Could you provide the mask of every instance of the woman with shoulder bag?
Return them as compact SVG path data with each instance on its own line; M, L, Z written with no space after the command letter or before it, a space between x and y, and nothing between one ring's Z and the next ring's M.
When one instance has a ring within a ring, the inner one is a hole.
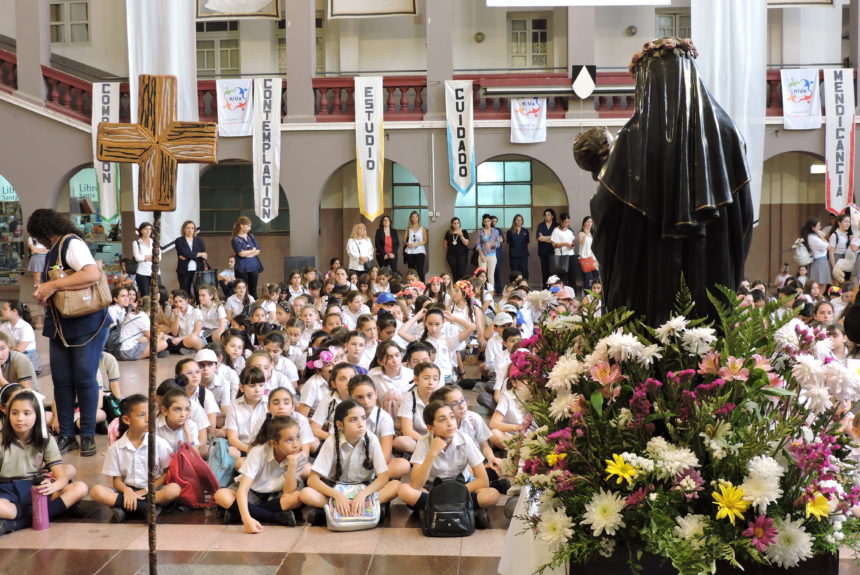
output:
M392 273L397 273L397 255L400 245L399 237L396 231L392 226L391 218L385 214L381 219L380 225L375 234L375 243L376 253L381 256L379 260L380 267L389 267Z
M248 287L248 293L253 297L257 297L257 288L259 275L264 269L258 256L261 252L255 236L250 233L252 223L249 217L240 216L233 225L231 244L236 257L234 272L236 279L244 280Z
M95 436L96 415L101 399L101 387L97 380L97 372L109 329L107 306L110 302L110 297L105 301L94 297L102 307L80 317L63 317L55 306L58 292L84 289L101 281L102 272L77 230L66 217L51 209L36 209L27 222L27 233L49 248L41 282L32 294L36 301L46 307L43 334L50 340L49 347L56 408L60 431L57 443L62 455L80 447L81 456L92 456L96 454ZM80 445L75 438L75 402L80 409ZM50 279L51 268L64 272L64 277Z
M374 248L367 234L366 226L362 223L357 223L353 227L350 237L347 243L347 251L349 258L349 271L359 276L365 273L366 268L369 269L371 263L374 258Z
M180 288L196 299L196 292L194 288L194 277L198 269L202 269L202 261L208 257L203 240L195 235L196 227L193 221L187 220L182 225L182 237L177 238L174 243L177 254L177 266L176 270Z
M579 264L582 272L583 290L590 290L592 283L599 280L599 273L597 269L597 263L591 248L593 239L593 221L591 216L586 216L583 220L580 232L578 233L579 255Z

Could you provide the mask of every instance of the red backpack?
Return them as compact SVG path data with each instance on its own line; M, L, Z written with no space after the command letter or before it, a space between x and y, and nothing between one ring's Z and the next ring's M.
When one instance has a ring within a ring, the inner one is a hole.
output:
M181 490L178 500L178 504L193 508L208 508L214 505L213 496L220 486L212 471L194 447L187 443L180 443L177 451L174 455L169 465L166 482L179 484Z

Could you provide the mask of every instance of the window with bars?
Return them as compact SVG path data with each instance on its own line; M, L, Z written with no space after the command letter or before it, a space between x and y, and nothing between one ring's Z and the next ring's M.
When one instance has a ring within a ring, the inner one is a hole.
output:
M421 187L419 182L409 170L392 161L392 228L402 231L408 227L409 217L412 211L417 211L420 216L420 220L423 226L429 226L429 219L428 206L425 192Z
M509 42L509 59L511 68L535 68L542 69L551 67L551 14L547 13L536 14L516 13L509 13L508 18Z
M680 11L656 11L656 38L671 37L687 38L691 37L691 16L689 10L684 10Z
M283 189L280 190L279 215L266 225L255 216L255 207L253 181L253 169L251 165L229 164L216 166L206 171L200 178L200 226L205 232L230 233L237 218L244 215L252 220L253 233L290 232L290 222L288 202Z
M238 21L197 22L197 30L196 51L198 75L202 77L231 76L240 74L240 56L239 25Z
M63 0L50 2L49 8L50 22L50 34L52 43L88 43L90 39L89 32L89 0Z
M524 227L531 227L532 188L532 163L528 160L517 160L515 161L486 161L478 166L477 175L477 185L467 194L458 194L455 206L455 214L460 220L463 228L473 230L479 228L482 224L481 218L485 212L498 217L498 227L505 230L511 226L515 215L523 215Z

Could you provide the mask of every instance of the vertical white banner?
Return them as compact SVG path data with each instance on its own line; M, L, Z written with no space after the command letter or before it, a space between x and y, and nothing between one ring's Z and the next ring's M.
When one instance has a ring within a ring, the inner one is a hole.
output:
M119 83L105 83L93 83L91 123L92 129L93 160L99 191L99 214L105 222L112 223L116 220L119 212L118 200L119 170L119 164L111 162L100 162L97 158L97 139L98 125L102 122L118 123L119 119L120 104Z
M354 77L356 160L358 196L360 213L373 222L383 212L384 140L383 117L384 113L383 84L382 77Z
M253 125L252 79L216 79L216 95L219 137L238 137L252 135Z
M830 213L839 214L850 204L854 202L855 117L854 69L824 69L824 88L826 121L825 146L826 174L826 208Z
M821 121L821 106L819 84L819 69L780 69L781 77L784 128L790 130L820 129Z
M468 194L476 182L474 151L473 112L473 89L471 80L445 81L446 107L446 117L448 144L450 181L453 188L462 194Z
M267 223L279 215L279 183L281 138L280 134L281 116L281 98L282 80L278 77L254 79L253 162L253 179L255 199L255 213L260 220Z
M545 97L535 97L531 98L511 98L510 102L511 110L511 131L510 138L511 143L538 143L546 141L546 108L547 102Z

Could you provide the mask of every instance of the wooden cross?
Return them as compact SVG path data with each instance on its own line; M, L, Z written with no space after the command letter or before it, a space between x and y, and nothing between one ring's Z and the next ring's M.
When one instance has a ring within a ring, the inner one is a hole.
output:
M97 158L101 161L139 164L138 210L143 211L175 211L177 167L179 163L216 163L217 137L217 124L208 122L180 122L175 120L176 96L176 78L172 76L139 75L138 124L102 123L98 125Z

